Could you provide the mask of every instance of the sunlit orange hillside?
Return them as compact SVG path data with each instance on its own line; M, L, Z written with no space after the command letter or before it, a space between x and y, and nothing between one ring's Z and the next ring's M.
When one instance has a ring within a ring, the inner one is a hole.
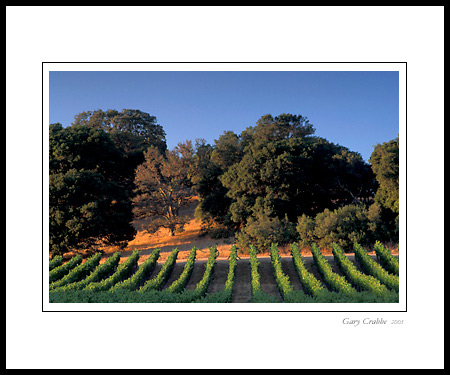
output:
M194 212L198 202L197 198L193 198L190 204L184 208L180 210L180 215L188 215L191 219L185 226L183 232L170 236L168 229L162 228L157 232L153 234L149 234L145 229L146 219L138 220L133 223L137 231L137 235L133 241L129 242L128 246L123 253L123 259L134 250L140 250L141 254L140 259L141 263L147 258L154 248L161 248L161 254L159 261L164 261L167 257L169 252L175 248L180 250L178 258L180 260L186 259L190 250L194 246L198 247L197 258L199 259L208 257L209 253L209 247L215 245L219 252L219 257L228 257L230 249L234 239L213 239L208 236L199 236L201 224L200 220L195 219ZM107 253L117 251L117 248L110 248L105 251Z

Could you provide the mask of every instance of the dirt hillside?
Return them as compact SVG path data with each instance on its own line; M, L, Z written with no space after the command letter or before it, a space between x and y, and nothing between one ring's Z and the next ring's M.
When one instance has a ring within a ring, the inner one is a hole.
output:
M188 215L190 219L184 228L183 232L170 236L168 229L162 228L158 232L151 234L146 231L146 223L149 219L136 220L133 224L137 230L137 234L134 240L129 243L126 249L122 253L123 260L135 250L139 250L141 255L139 263L143 262L151 253L156 247L162 251L158 262L163 262L174 248L179 249L178 261L186 260L192 247L195 246L198 248L196 259L206 259L209 255L209 246L216 246L219 252L219 258L227 258L231 247L234 242L234 238L224 239L214 239L207 236L200 236L201 222L194 217L194 212L198 203L198 199L193 199L191 203L186 207L180 210L180 215ZM118 250L112 247L105 250L107 254Z

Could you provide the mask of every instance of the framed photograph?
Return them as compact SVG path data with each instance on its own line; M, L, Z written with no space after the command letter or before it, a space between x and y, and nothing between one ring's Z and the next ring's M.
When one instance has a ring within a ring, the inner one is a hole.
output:
M70 63L44 62L42 66L43 82L43 192L44 207L43 258L43 311L407 311L407 255L398 250L406 248L406 215L401 215L399 206L406 212L406 178L406 103L407 62L359 63L250 63L174 63Z

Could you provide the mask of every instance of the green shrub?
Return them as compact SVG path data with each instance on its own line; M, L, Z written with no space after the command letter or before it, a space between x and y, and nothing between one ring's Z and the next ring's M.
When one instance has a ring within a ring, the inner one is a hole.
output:
M299 217L296 228L299 235L301 244L317 243L319 247L331 248L333 243L337 243L341 247L346 250L352 250L353 243L357 242L363 245L370 245L375 241L377 224L378 219L372 211L370 216L369 211L364 205L347 205L331 211L332 210L326 209L312 218L305 215Z
M312 243L318 241L314 234L315 223L314 219L307 215L303 214L298 220L296 229L299 235L300 239L299 243L301 247L308 246Z
M255 217L250 217L246 224L236 236L236 241L240 247L248 249L252 243L259 251L264 250L269 250L272 243L277 243L281 245L289 243L297 239L298 235L295 229L295 224L288 221L288 218L280 219L278 217L272 218L265 214L259 214Z

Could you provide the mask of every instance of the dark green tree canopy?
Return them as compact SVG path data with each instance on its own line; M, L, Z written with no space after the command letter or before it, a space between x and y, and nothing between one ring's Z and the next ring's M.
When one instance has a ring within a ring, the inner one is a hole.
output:
M374 199L384 207L391 210L395 213L399 214L399 139L396 138L391 141L376 145L369 160L379 185L378 189Z
M104 245L121 244L132 239L135 235L135 231L132 225L132 209L129 192L124 187L123 182L127 169L125 165L126 158L123 152L117 148L107 133L101 130L79 125L63 128L61 124L51 124L49 130L49 167L50 171L49 180L50 250L52 254L61 254L73 250L91 250Z
M257 147L263 145L268 142L274 142L285 139L294 138L302 138L314 134L315 130L312 124L310 124L307 118L300 115L284 114L274 117L268 114L261 117L257 122L255 127L248 127L241 135L242 148L249 146Z
M215 146L211 155L211 161L223 170L229 169L229 167L237 162L239 162L243 155L242 147L240 143L240 139L238 135L231 131L226 131L220 136L218 140L215 140Z
M326 208L333 208L366 198L373 193L373 177L369 166L364 162L359 154L353 153L341 146L333 144L320 137L305 137L284 139L273 143L267 143L259 148L249 148L240 162L232 166L221 177L221 182L228 191L227 194L233 201L230 208L232 213L233 221L243 223L261 207L270 216L282 218L286 215L292 221L302 214L312 214L322 211Z
M101 130L109 134L111 139L119 150L125 154L127 158L126 166L127 170L126 176L124 176L124 186L130 191L134 191L134 173L138 165L144 162L144 152L151 146L155 147L160 153L164 153L167 149L165 136L166 135L161 125L157 124L156 117L140 110L124 109L120 112L116 110L112 109L105 111L99 109L94 111L89 111L83 112L75 116L74 125L80 125Z
M236 234L236 240L243 246L255 242L264 249L271 242L285 243L299 238L303 241L338 238L349 243L369 230L373 238L398 239L399 185L399 161L398 138L375 147L368 165L359 154L315 135L315 129L306 117L287 113L276 116L267 114L239 134L226 130L211 146L203 139L196 139L195 148L190 140L180 144L172 150L167 150L164 129L156 123L157 118L139 110L124 109L120 112L116 110L97 110L77 114L73 125L65 128L60 124L52 124L49 129L50 151L50 247L52 254L61 254L71 250L94 249L106 244L124 244L133 238L136 232L131 224L133 219L146 218L147 230L153 233L163 226L173 233L182 229L188 218L180 215L180 210L195 194L200 198L195 217L202 219L203 231L206 226L218 235Z
M257 150L266 144L297 137L305 137L314 133L314 129L306 117L300 115L284 114L274 117L268 113L259 119L254 127L249 127L239 135L231 131L226 131L216 140L208 163L203 164L204 168L199 172L196 183L200 200L198 211L201 218L232 225L230 209L232 198L227 194L228 188L224 187L220 177L232 167L240 163L245 154Z
M112 138L118 147L123 149L126 153L135 152L143 152L150 146L155 146L160 152L164 152L167 148L165 138L166 134L161 125L157 124L156 117L140 110L128 109L124 109L120 112L112 109L105 111L98 109L94 111L86 111L76 115L73 125L84 125L103 130L111 134Z
M114 176L119 180L124 162L124 153L116 147L108 134L100 130L80 125L76 125L64 128L60 123L50 124L49 131L50 173L60 172L63 173L71 169L82 170L80 169L92 170L109 177Z
M300 115L282 114L278 116L264 115L257 121L256 126L248 128L238 135L231 131L226 132L216 141L209 163L202 171L197 185L200 198L199 210L205 218L211 218L218 222L241 228L252 218L252 229L257 225L254 221L265 217L265 223L269 222L267 218L294 221L302 214L313 215L327 208L332 209L351 203L355 204L363 202L373 196L375 187L373 173L370 167L359 154L314 135L314 128L305 117Z

